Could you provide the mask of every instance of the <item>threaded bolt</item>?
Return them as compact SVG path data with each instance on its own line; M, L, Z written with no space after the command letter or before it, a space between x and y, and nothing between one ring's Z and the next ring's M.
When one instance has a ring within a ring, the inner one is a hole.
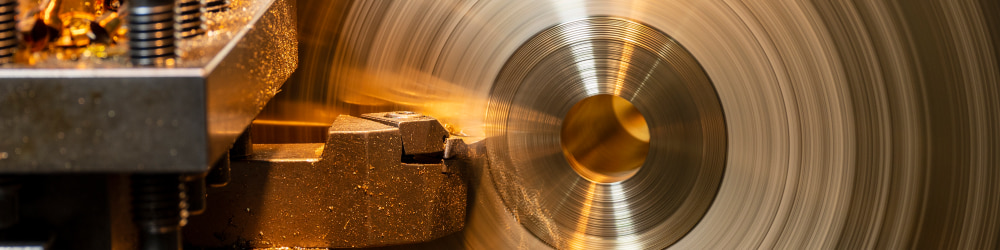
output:
M206 11L212 13L224 11L229 9L231 1L232 0L207 0L206 5Z
M175 48L175 0L134 0L130 2L128 20L129 53L133 64L144 66L158 66L167 64L176 58Z
M179 0L177 7L177 32L180 38L189 38L204 34L205 33L204 18L204 14L205 10L204 5L204 0Z
M17 14L18 0L0 0L0 65L6 64L12 62L14 52L18 44L16 36L16 18Z
M146 250L181 250L181 227L186 224L187 208L185 188L180 176L167 174L154 175L136 174L131 177L133 219L138 229L139 241L139 249Z

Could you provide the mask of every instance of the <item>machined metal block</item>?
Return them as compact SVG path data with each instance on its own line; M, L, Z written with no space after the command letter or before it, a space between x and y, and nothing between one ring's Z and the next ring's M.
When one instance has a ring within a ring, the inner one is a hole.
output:
M204 172L231 147L233 143L275 94L298 65L295 8L291 0L251 0L242 2L247 7L225 13L241 18L232 18L229 29L214 36L184 41L191 49L172 67L159 68L131 66L126 63L111 61L98 64L74 63L34 66L11 64L0 67L0 173L183 173Z
M279 144L254 144L254 154L247 160L232 161L232 182L225 187L209 189L209 208L200 216L192 217L185 231L185 238L191 245L211 247L238 246L255 248L272 247L314 247L331 248L380 246L424 242L459 231L464 228L467 200L467 184L460 171L446 172L447 164L462 164L458 161L440 159L435 163L402 163L404 139L400 128L353 116L340 116L332 125L325 143Z

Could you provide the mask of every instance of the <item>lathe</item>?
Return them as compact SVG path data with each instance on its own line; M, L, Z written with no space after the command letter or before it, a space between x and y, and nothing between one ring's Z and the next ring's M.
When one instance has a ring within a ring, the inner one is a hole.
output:
M329 248L612 249L899 249L903 248L996 249L1000 243L1000 35L1000 4L991 0L874 1L762 0L571 1L189 0L0 0L0 249L325 249Z

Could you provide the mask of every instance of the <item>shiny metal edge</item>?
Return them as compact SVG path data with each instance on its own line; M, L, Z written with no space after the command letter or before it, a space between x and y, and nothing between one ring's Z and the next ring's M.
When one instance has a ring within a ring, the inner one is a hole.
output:
M255 17L254 21L236 36L242 42L228 45L223 51L227 52L224 58L217 58L206 68L210 72L206 79L210 84L206 86L208 115L207 119L208 137L210 143L208 149L209 157L208 166L216 158L224 154L264 107L279 91L282 86L298 66L298 42L297 38L295 6L293 0L275 0L266 11Z
M97 68L84 70L64 69L33 69L8 67L0 69L0 173L142 172L146 173L203 172L229 148L238 136L284 83L298 65L294 2L286 0L263 0L255 15L212 60L200 68ZM269 27L269 25L288 25L279 32L254 27ZM276 51L278 47L287 51Z

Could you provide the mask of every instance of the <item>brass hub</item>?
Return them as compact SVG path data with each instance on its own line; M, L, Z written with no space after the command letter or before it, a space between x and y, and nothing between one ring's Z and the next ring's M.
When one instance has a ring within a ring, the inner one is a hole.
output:
M604 94L588 97L575 104L570 110L563 121L561 135L561 141L563 152L573 169L584 178L599 183L613 183L628 179L634 175L644 163L649 150L649 129L645 118L632 103L618 96Z

